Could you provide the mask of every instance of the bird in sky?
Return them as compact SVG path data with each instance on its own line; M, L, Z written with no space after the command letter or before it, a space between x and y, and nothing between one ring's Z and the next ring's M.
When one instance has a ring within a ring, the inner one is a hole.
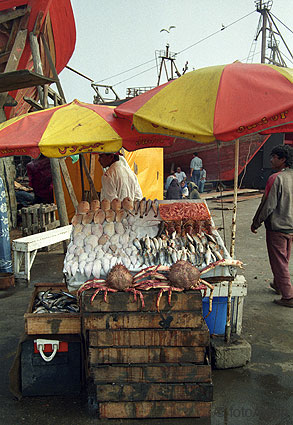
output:
M169 33L170 33L171 29L176 28L176 26L169 26L169 28L167 29L164 28L160 30L160 32L164 32L165 31Z

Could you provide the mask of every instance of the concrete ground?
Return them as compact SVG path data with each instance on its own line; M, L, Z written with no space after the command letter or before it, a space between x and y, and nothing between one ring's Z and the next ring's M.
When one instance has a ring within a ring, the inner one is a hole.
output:
M255 236L250 231L251 219L259 203L259 199L254 198L238 203L236 252L236 257L245 263L244 273L248 286L248 294L245 300L242 336L252 345L252 358L250 363L243 367L233 369L213 371L214 397L212 412L211 425L292 425L293 421L293 310L273 304L273 299L278 298L269 287L271 276L265 245L265 233L262 227ZM90 416L86 407L86 400L82 397L27 397L18 402L9 391L8 372L13 360L18 344L19 339L24 330L24 314L27 308L33 289L33 284L37 282L61 282L62 276L63 255L61 249L47 253L43 252L38 253L32 268L32 280L29 288L20 283L13 290L0 290L0 360L2 366L0 370L0 425L38 424L47 425L80 425L105 424L114 425L124 423L128 425L137 423L150 424L200 424L196 419L184 419L184 411L181 419L130 421L101 421ZM222 213L219 202L209 200L208 204L216 225L222 228ZM232 203L225 203L223 213L226 231L227 244L229 248ZM290 269L293 275L293 260Z

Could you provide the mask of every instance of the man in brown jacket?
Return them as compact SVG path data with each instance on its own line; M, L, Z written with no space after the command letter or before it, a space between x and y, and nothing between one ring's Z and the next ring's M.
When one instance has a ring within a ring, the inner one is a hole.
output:
M269 259L274 278L274 282L270 286L283 297L279 300L273 300L276 304L287 307L293 307L293 288L291 284L289 268L289 262L293 237L293 148L287 145L279 145L274 148L271 153L271 160L272 168L277 171L269 177L261 203L252 221L251 230L254 234L264 221L266 229L266 240Z

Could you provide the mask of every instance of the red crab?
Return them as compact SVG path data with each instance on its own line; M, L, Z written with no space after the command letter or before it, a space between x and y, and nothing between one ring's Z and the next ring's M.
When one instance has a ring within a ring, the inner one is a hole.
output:
M204 297L208 288L210 289L209 304L209 311L207 317L212 310L212 305L214 286L208 282L200 278L201 274L210 270L219 265L224 266L237 266L241 268L243 263L238 260L229 260L223 259L209 265L200 271L197 268L187 261L182 260L178 261L169 267L170 266L156 266L156 277L157 281L153 282L152 280L145 282L137 283L136 288L140 290L148 290L152 288L159 288L160 290L157 300L157 309L159 312L159 305L163 292L168 291L168 302L171 303L171 296L173 290L180 292L187 290L204 290ZM162 274L157 272L167 272L167 278ZM164 284L162 284L161 280L165 280Z

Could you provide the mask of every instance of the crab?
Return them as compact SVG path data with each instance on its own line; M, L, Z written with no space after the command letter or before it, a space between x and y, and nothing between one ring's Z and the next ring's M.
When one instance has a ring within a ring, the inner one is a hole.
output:
M168 279L161 274L157 274L155 269L159 266L151 266L144 269L133 275L131 273L123 264L117 264L109 272L106 279L91 279L82 284L76 293L79 296L86 290L94 288L96 289L91 298L90 302L92 303L100 291L104 291L104 301L107 302L107 296L109 292L116 292L121 291L133 293L135 302L138 294L143 308L145 305L143 295L140 290L135 288L143 282L150 288L157 283L154 279L159 278L164 282Z
M171 303L172 290L173 291L181 292L185 290L204 290L204 296L206 296L207 288L210 288L209 303L209 310L205 318L212 312L212 305L214 286L200 277L202 273L209 271L219 265L224 266L237 266L242 268L242 262L238 260L230 260L222 259L209 265L200 271L197 267L193 266L190 262L182 260L178 261L170 266L164 266L160 265L156 267L156 281L150 281L138 283L135 287L140 290L148 290L152 288L159 288L160 290L156 303L158 312L160 300L164 292L168 291L168 301L170 305ZM167 273L167 277L163 274L159 272ZM163 280L164 284L161 284Z
M104 301L107 302L107 296L108 292L114 292L123 291L133 293L135 302L137 299L137 294L140 298L143 309L145 305L143 295L141 291L145 290L156 289L160 289L156 302L156 306L158 313L160 310L159 305L162 296L164 292L168 292L168 303L171 304L172 291L181 292L185 290L204 290L204 296L206 296L207 288L210 288L209 303L209 310L205 318L209 315L212 310L212 305L214 286L200 277L202 273L209 271L219 265L224 266L237 266L241 268L243 263L238 260L232 260L222 259L211 264L200 271L197 267L193 266L190 262L182 260L178 261L170 266L165 266L159 265L147 267L134 275L122 264L115 265L110 271L106 279L94 279L86 281L78 290L77 294L79 297L83 291L93 288L96 289L91 298L91 304L100 291L104 291Z

